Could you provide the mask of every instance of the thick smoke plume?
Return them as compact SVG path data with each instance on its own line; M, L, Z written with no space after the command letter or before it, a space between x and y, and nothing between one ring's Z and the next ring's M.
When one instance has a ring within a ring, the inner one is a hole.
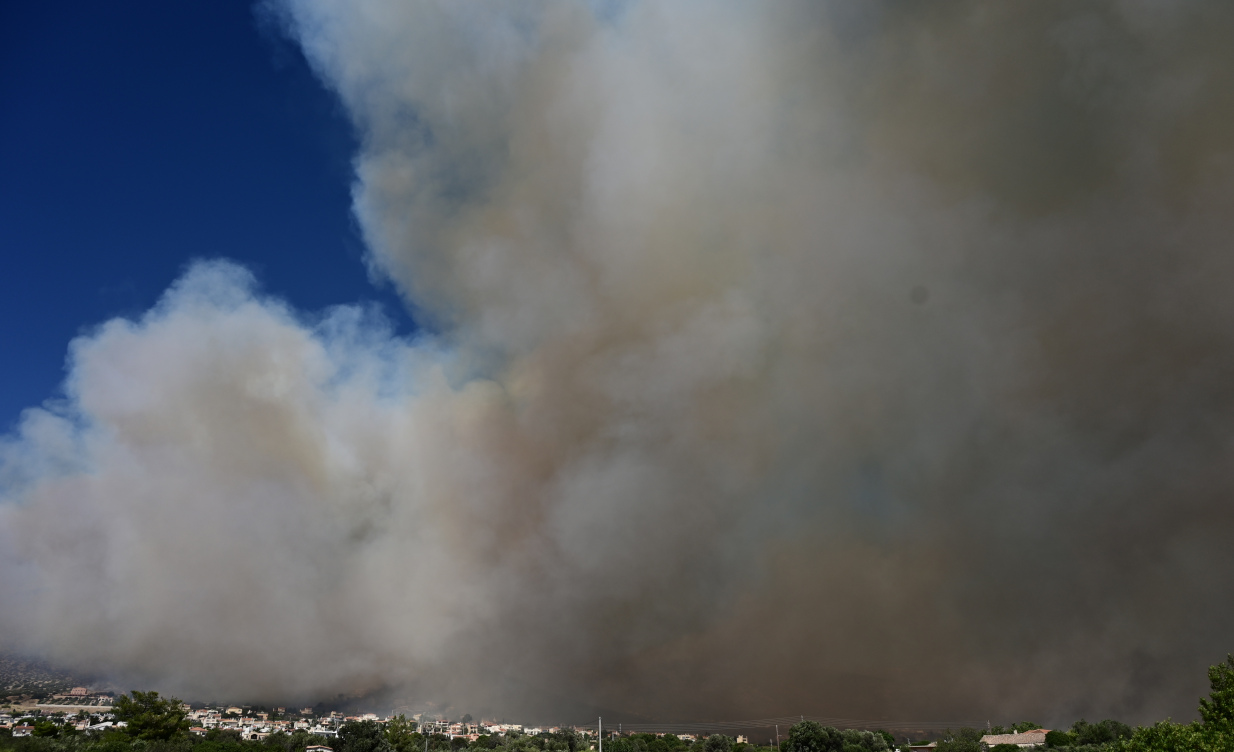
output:
M304 698L390 686L467 709L573 720L595 708L659 718L746 717L777 713L915 718L1190 717L1207 666L1234 648L1234 45L1234 5L1224 2L521 3L288 0L270 6L344 104L361 138L354 198L375 276L393 279L431 332L413 342L391 337L377 314L347 307L309 317L263 295L245 269L223 262L197 263L144 318L112 321L72 344L66 400L30 410L0 450L0 632L9 647L194 697Z

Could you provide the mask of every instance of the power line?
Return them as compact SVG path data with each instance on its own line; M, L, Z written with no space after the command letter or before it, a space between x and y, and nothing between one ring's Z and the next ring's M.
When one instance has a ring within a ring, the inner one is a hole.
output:
M634 733L646 732L659 733L690 733L705 730L739 730L763 728L772 729L782 724L790 727L805 720L813 721L825 726L866 730L880 729L893 730L916 730L927 731L966 727L980 727L983 723L972 721L939 721L879 720L799 715L783 717L728 721L623 723L622 729L627 724ZM576 727L585 729L596 728L593 724L583 724Z

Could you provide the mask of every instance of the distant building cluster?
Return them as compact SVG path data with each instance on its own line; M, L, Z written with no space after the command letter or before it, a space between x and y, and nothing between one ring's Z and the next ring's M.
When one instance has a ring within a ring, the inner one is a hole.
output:
M371 721L381 724L389 723L393 717L369 713L346 715L340 712L304 708L299 710L276 707L270 710L256 709L249 705L182 706L191 725L190 732L203 737L213 729L235 731L242 739L259 741L274 733L292 734L301 731L327 739L336 737L340 726L351 721ZM114 696L109 693L96 693L84 687L76 687L37 702L37 706L19 709L13 713L0 713L0 729L9 729L13 737L30 736L34 727L22 719L49 719L82 731L100 732L122 727L124 723L115 721L111 713ZM525 727L521 724L494 722L460 722L429 718L421 714L406 720L415 722L414 729L428 735L438 734L453 739L462 738L474 743L482 735L497 735L515 732L533 735L545 732L556 733L564 727ZM584 735L588 735L587 729L574 729Z
M371 721L381 724L389 723L393 717L369 713L348 715L335 711L323 711L319 714L313 707L291 712L299 718L287 718L286 708L273 708L273 715L283 717L272 719L270 713L252 710L246 706L190 708L187 716L195 724L189 731L203 736L214 728L236 730L243 739L260 740L273 733L280 732L289 734L301 731L327 738L336 737L341 724L353 721ZM409 720L416 721L416 730L426 735L439 734L452 739L460 737L474 743L482 735L492 735L517 732L535 735L544 732L557 733L562 727L525 727L521 724L490 722L472 723L433 719L418 715Z
M0 713L0 729L9 729L12 737L31 736L34 730L34 726L25 721L32 718L49 719L60 724L73 727L76 731L105 731L115 728L123 728L126 724L112 720L110 712L90 713L84 710L71 716L61 711L52 712L40 709L28 709L17 715L9 713Z
M55 693L48 697L38 700L38 706L47 706L53 711L56 706L76 708L98 708L102 710L109 710L111 705L114 701L114 695L110 692L96 692L81 686Z
M203 737L215 730L229 732L246 741L261 741L273 734L282 733L288 736L301 732L320 739L305 752L333 752L330 740L337 737L342 726L349 722L373 722L384 725L396 721L409 724L409 730L429 736L439 735L452 740L466 740L470 745L485 736L558 734L563 731L572 731L587 741L583 749L596 750L598 745L594 726L562 726L540 727L499 721L453 721L425 713L411 715L381 715L371 712L351 714L319 708L255 707L247 705L219 704L194 705L182 704L181 708L190 723L189 732ZM0 729L8 729L13 738L36 734L36 725L50 721L58 725L71 726L78 731L100 733L125 727L125 723L114 718L111 705L115 699L113 694L94 692L84 687L74 687L31 705L0 712ZM985 748L1008 744L1027 749L1043 746L1048 729L1035 729L1018 733L986 734L979 739ZM707 734L676 733L676 738L688 745L707 738ZM933 752L938 742L908 746L916 752ZM747 735L731 737L737 745L750 744ZM605 728L605 741L609 738L610 730ZM618 731L613 731L615 737L625 736Z

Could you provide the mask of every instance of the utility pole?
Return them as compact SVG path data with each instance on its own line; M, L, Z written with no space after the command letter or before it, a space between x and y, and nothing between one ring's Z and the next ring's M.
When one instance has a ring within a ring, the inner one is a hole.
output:
M776 748L778 752L780 745L779 741L778 724L775 725L776 735Z
M598 732L597 737L599 741L599 752L603 752L602 745L602 717L598 717Z

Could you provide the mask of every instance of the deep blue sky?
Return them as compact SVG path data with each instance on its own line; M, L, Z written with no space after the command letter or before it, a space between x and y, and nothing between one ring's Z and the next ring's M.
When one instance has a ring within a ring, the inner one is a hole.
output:
M64 373L66 346L73 337L116 315L134 316L148 308L193 258L225 256L253 267L265 289L304 309L361 301L379 301L401 332L413 327L391 287L370 284L362 259L363 246L349 212L350 162L355 143L343 110L314 77L295 45L258 23L249 0L139 0L55 2L0 0L0 434L12 428L22 409L57 395Z

